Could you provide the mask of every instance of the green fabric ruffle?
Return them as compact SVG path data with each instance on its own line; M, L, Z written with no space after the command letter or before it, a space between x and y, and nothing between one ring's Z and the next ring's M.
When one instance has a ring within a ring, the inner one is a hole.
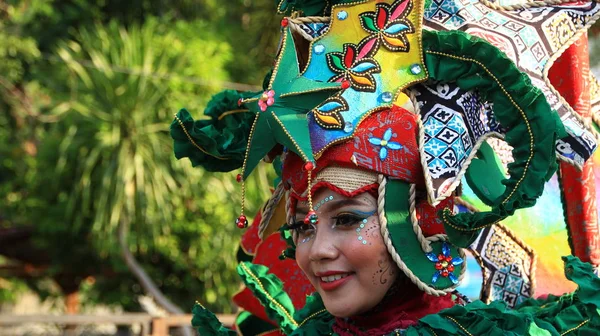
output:
M299 322L299 327L290 335L297 336L328 335L331 331L335 319L330 313L326 311L323 301L318 293L315 293L310 296L308 296L304 307L296 312L294 316L295 320Z
M193 166L201 166L208 171L215 172L227 172L237 169L242 166L252 123L255 115L238 106L239 98L246 98L256 93L241 93L231 90L226 90L214 96L208 104L203 114L211 118L195 121L187 110L183 109L179 111L171 125L170 132L174 142L174 151L177 159L188 157L191 161Z
M509 309L503 301L496 301L489 304L477 301L465 306L456 306L445 310L437 314L427 316L421 319L418 325L407 330L405 335L484 335L488 336L513 335L549 335L556 336L569 334L578 335L597 335L600 328L600 315L598 309L600 305L600 279L594 274L591 264L581 262L577 257L564 257L566 277L577 284L578 288L574 293L561 296L550 296L545 299L529 299L514 309Z
M192 321L192 326L198 331L199 335L229 336L234 336L238 334L236 332L225 327L223 325L212 312L208 310L198 303L196 303L193 308L192 312L193 316Z
M283 283L274 275L268 273L268 267L247 262L241 262L237 268L238 273L246 285L253 293L266 309L267 315L270 319L277 322L284 333L289 334L299 326L294 317L295 309L291 299L283 289Z
M545 183L557 169L555 150L555 143L557 138L566 134L557 114L551 108L542 92L533 85L527 75L519 71L512 61L499 50L488 42L460 31L438 32L423 31L423 46L426 66L431 78L444 82L456 82L459 87L466 90L478 89L484 99L494 104L494 114L499 122L507 131L505 139L513 148L514 163L509 164L510 178L501 182L507 186L504 194L493 203L491 211L472 213L463 213L452 216L448 210L442 215L447 233L452 243L462 247L468 247L477 236L478 230L501 220L514 213L518 209L532 206L542 193Z

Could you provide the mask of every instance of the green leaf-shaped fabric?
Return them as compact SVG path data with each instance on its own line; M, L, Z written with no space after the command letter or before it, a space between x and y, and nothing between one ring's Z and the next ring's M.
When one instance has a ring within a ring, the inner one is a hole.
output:
M215 95L208 104L204 113L211 119L194 120L188 111L184 109L179 111L171 125L170 133L174 141L174 150L176 158L180 159L185 157L189 158L193 166L200 166L208 171L219 172L226 172L240 168L243 162L252 123L256 115L238 107L238 100L256 94L254 93L240 93L232 90L228 90Z
M234 331L224 327L223 325L212 312L211 312L198 303L196 303L193 308L192 312L193 316L192 321L192 326L198 331L199 335L227 336L234 336L238 334Z

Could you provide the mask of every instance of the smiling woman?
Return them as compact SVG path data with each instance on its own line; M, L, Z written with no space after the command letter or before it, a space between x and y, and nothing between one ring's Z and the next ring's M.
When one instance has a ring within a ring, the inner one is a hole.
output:
M252 334L326 335L563 335L574 331L593 334L600 328L600 280L592 273L592 266L572 257L565 257L565 276L580 286L574 294L535 300L535 253L499 223L517 210L533 205L557 167L557 156L573 164L583 163L596 146L589 129L577 127L570 109L565 105L559 117L542 90L509 56L490 43L461 31L439 32L438 18L425 16L437 11L438 2L413 0L317 1L280 1L280 10L302 9L326 13L328 17L302 17L300 11L282 21L281 45L273 71L262 92L243 94L231 110L246 109L255 115L247 133L240 133L247 144L243 159L238 155L226 165L240 167L242 210L235 224L242 229L249 225L244 210L245 180L262 158L280 168L280 182L263 211L260 222L249 231L262 240L253 264L243 261L237 271L264 308L248 303L256 317L251 320L248 313L240 314L238 327L244 330L247 321L272 320L280 328ZM177 146L190 148L190 142L204 153L218 153L220 161L234 158L227 145L240 142L235 135L218 142L208 135L216 129L238 128L240 123L227 124L231 114L224 110L213 126L191 122L171 126ZM482 294L494 292L499 302L469 302L458 290L467 273L465 249L476 255L481 272L494 271L483 283ZM279 266L268 257L281 254L271 234L280 230L288 246L280 256L295 260L312 286L300 294L310 294L302 308L296 311L298 296L290 297L283 289L305 288L300 277L290 276L295 265L278 270L285 284L268 271ZM543 12L549 16L577 12L577 25L600 12L596 2L576 7L544 7L536 1L536 10L519 12L519 17ZM461 211L455 202L463 176L489 209L482 212ZM236 334L224 328L201 304L195 305L193 323L202 334ZM505 173L485 139L491 136L503 138L512 150L512 162ZM496 15L509 9L482 1L478 7ZM449 11L465 4L446 0ZM566 158L565 143L573 143ZM511 21L510 29L524 26Z
M451 307L453 303L449 296L440 298L434 297L429 299L417 290L399 270L388 252L382 236L377 210L377 184L368 184L356 191L339 193L324 186L313 194L317 201L315 209L319 218L319 224L304 223L303 219L309 211L308 202L298 202L295 213L296 220L290 227L296 248L296 259L298 264L321 297L328 312L339 318L347 318L360 317L364 322L371 311L378 313L385 309L398 312L389 323L392 328L405 327L419 318L442 309ZM339 170L346 176L353 176L354 169L347 168ZM414 306L412 311L406 311L406 303L412 301ZM380 315L377 323L382 323ZM327 181L333 185L336 181ZM361 326L367 326L357 320Z

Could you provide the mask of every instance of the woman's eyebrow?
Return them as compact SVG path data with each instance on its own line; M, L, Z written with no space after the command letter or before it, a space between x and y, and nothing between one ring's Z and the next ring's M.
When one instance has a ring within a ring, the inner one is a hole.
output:
M347 198L349 199L344 199L334 200L327 203L329 209L330 208L336 207L355 206L362 206L369 205L359 199L355 198Z

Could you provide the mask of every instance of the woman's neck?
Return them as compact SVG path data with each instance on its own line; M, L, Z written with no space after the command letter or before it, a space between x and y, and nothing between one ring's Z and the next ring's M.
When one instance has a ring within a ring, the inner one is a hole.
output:
M366 313L349 318L337 318L333 326L333 331L342 336L356 335L365 336L386 335L398 329L405 329L417 323L419 319L427 315L436 313L443 309L452 307L454 303L451 298L451 295L440 297L431 296L417 289L413 284L406 286L394 286L397 288L391 288L390 293L376 306Z

